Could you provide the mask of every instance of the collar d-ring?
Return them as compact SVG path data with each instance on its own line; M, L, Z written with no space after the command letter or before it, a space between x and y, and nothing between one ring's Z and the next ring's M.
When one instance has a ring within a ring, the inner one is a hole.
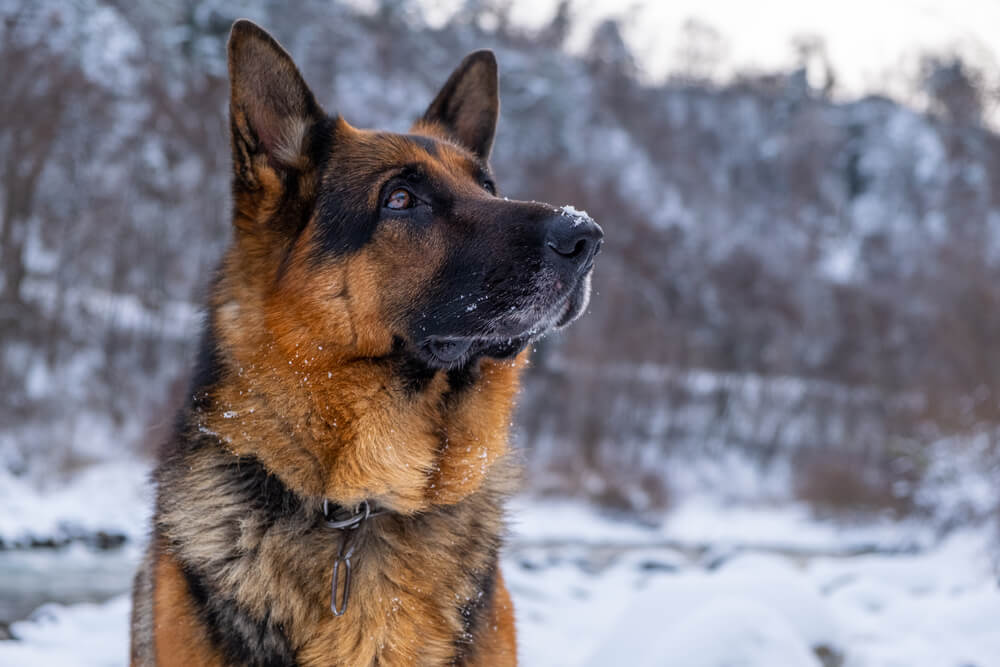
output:
M338 509L331 509L331 505L328 499L323 499L323 509L324 521L328 527L336 529L351 529L355 528L372 515L370 504L367 500L362 500L354 513L342 518L337 518ZM340 510L345 509L341 507Z

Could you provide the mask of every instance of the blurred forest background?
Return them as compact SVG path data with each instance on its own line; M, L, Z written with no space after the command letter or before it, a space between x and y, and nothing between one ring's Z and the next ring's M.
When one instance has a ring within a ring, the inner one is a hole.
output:
M529 490L582 496L629 511L659 512L682 494L708 492L743 502L805 501L822 514L921 516L941 528L995 516L1000 499L1000 181L1000 137L986 120L997 103L996 75L949 53L928 53L908 85L920 108L879 96L846 101L834 96L837 75L819 38L804 37L793 44L800 65L786 71L737 75L724 82L709 78L721 39L709 26L692 22L675 38L685 66L659 81L645 76L614 19L598 24L577 55L562 48L575 16L565 3L545 26L530 30L512 23L504 1L472 0L442 25L427 24L416 4L383 2L368 10L324 0L284 3L75 1L58 4L3 0L0 20L0 476L53 482L97 463L148 453L165 436L186 386L206 285L229 237L229 162L225 41L233 19L246 15L264 25L291 51L323 105L358 126L405 130L465 52L484 47L496 50L501 69L502 116L493 163L505 195L586 208L607 231L590 312L564 335L540 344L522 396L516 431L527 461Z

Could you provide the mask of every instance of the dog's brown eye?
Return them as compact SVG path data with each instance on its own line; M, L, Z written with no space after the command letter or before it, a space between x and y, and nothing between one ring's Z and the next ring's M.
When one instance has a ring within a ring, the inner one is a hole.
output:
M391 193L387 199L385 206L390 209L399 210L411 208L414 205L415 199L411 193L407 190L402 188L398 188Z
M487 179L482 182L483 188L493 195L497 195L496 187L495 183L491 180Z

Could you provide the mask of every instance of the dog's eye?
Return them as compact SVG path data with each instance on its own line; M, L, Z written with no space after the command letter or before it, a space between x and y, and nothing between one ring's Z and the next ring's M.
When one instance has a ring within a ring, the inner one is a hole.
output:
M482 187L488 192L492 195L496 195L497 192L495 182L489 179L485 179L482 183Z
M415 197L407 190L403 188L397 188L391 192L386 201L385 207L390 209L399 210L412 208L415 204Z

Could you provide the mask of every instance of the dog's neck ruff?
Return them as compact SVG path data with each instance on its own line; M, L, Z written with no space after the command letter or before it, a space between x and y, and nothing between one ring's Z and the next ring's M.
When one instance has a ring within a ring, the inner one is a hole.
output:
M373 509L372 504L365 500L351 510L324 499L323 504L324 521L328 527L342 532L340 549L334 563L331 581L331 610L336 617L345 614L349 597L352 565L351 558L354 553L355 543L358 530L367 520L380 515L387 514L388 510L376 507ZM342 566L344 571L342 594L338 604L338 585Z

